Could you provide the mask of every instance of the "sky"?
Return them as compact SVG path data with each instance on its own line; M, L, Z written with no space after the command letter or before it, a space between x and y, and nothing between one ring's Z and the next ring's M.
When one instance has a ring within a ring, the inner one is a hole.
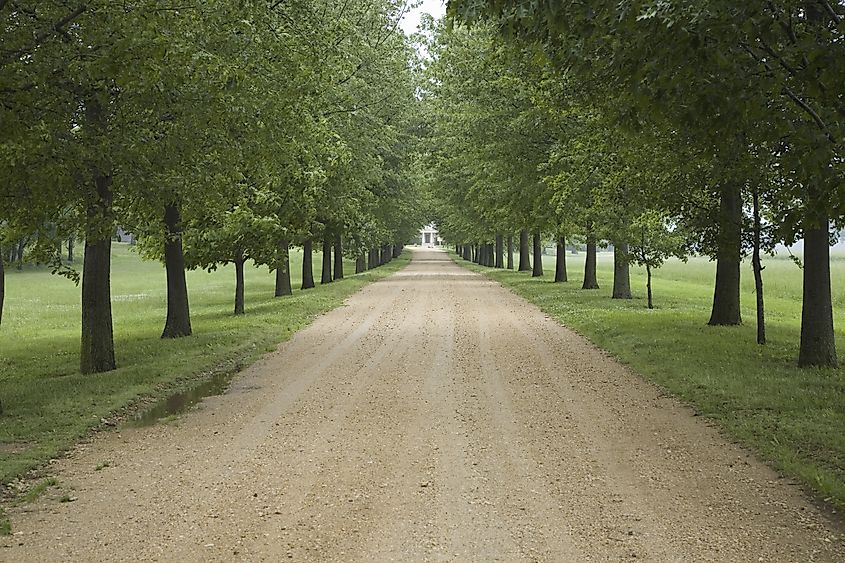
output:
M412 10L402 19L401 26L406 34L415 33L420 20L420 16L425 13L429 13L436 19L445 14L445 0L423 0L420 6Z

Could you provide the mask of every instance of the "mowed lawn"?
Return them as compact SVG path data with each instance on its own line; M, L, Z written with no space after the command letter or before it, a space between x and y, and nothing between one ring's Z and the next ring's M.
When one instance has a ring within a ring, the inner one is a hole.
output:
M845 369L801 369L797 367L802 295L802 271L786 257L765 260L764 281L768 344L763 347L756 345L755 298L750 263L742 269L742 327L708 327L716 264L700 257L685 263L674 259L655 272L653 285L656 310L646 309L645 271L632 267L633 300L611 300L613 253L601 252L598 261L599 290L581 291L584 254L567 256L570 282L553 284L555 256L544 256L544 278L531 278L531 274L488 269L472 265L534 303L567 326L573 328L653 382L659 384L694 407L699 414L717 420L728 436L751 448L787 476L793 476L821 498L845 508ZM845 254L838 252L831 260L834 315L840 364L845 366Z
M4 411L0 418L0 483L4 483L66 449L104 418L143 397L161 397L219 371L236 371L290 336L317 315L341 304L344 299L366 284L401 268L407 261L406 256L364 274L354 275L354 262L345 261L345 280L301 292L301 252L291 253L294 296L273 298L275 274L247 265L245 275L245 316L234 317L234 267L228 266L211 273L196 271L187 273L194 336L175 340L160 340L166 313L165 271L159 262L142 261L126 243L113 245L112 286L114 333L118 369L110 373L79 375L80 287L41 268L27 267L22 273L7 267L6 282L6 306L0 331L0 399ZM321 271L321 254L314 253L314 277L319 282Z

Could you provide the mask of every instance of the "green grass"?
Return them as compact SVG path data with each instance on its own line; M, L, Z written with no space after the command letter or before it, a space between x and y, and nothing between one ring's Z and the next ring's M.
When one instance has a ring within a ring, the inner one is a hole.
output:
M47 478L37 483L20 496L15 499L15 505L27 504L35 501L50 488L53 487L58 486L58 480L54 478Z
M105 419L144 398L160 398L223 369L234 370L247 365L309 323L317 315L340 305L344 299L365 285L403 267L409 261L405 256L370 272L354 276L354 263L345 261L345 280L300 292L301 254L292 253L293 297L273 298L274 276L265 269L246 267L246 316L233 316L234 268L225 267L213 273L198 271L187 273L194 335L184 339L160 340L166 311L165 271L159 263L142 261L126 244L114 244L111 276L115 343L118 369L112 372L85 376L78 374L80 322L80 290L73 283L33 267L21 272L6 270L6 307L0 332L0 398L4 408L0 420L0 483L6 483L61 453ZM315 280L320 278L320 253L315 253Z
M569 283L554 284L554 256L544 257L544 278L532 278L530 274L484 268L456 259L460 263L486 274L532 302L564 324L581 333L644 376L693 406L701 414L716 420L728 436L749 447L779 471L804 483L811 492L839 507L845 507L845 369L799 369L796 365L799 344L802 290L800 270L789 259L767 259L764 280L769 344L763 347L756 345L753 277L749 266L743 268L742 313L745 324L737 327L708 327L716 265L704 259L693 259L686 263L672 260L654 274L655 311L646 309L644 270L632 268L631 277L634 300L610 300L612 284L612 253L600 253L598 265L599 290L581 290L584 254L577 256L568 255ZM841 358L845 360L845 256L838 254L831 261L835 323Z

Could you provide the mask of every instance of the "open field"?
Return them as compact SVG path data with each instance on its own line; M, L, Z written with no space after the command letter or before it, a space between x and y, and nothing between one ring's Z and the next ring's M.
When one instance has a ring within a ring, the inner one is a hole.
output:
M545 278L532 278L529 273L498 271L471 265L541 307L548 314L581 333L650 380L691 404L699 414L716 420L729 436L748 446L782 472L797 479L821 498L845 508L845 368L800 370L796 366L800 329L801 301L801 271L791 261L781 258L765 260L764 283L769 343L764 347L756 345L753 282L750 266L743 269L743 327L707 327L711 304L715 264L704 259L693 259L686 263L672 260L654 274L654 298L657 309L648 311L645 300L645 271L632 267L633 301L611 300L612 276L612 253L599 253L598 276L601 290L581 291L584 254L567 256L570 282L563 284L552 284L555 256L544 256ZM845 361L845 256L836 253L831 262L835 321L841 366Z
M234 269L226 266L213 273L195 271L188 274L194 336L175 340L160 340L166 309L165 271L159 263L142 261L126 244L113 245L112 289L117 371L83 376L78 373L80 318L80 289L68 280L51 275L42 269L7 270L7 303L0 335L0 396L4 411L0 428L0 484L58 454L106 417L142 397L159 398L219 371L234 372L287 338L317 315L341 304L344 299L367 283L393 272L408 262L404 257L370 272L352 277L355 264L345 261L346 280L306 291L298 290L301 273L301 253L292 253L293 297L273 298L274 274L248 266L245 272L246 316L233 316ZM315 280L320 279L321 254L314 253Z

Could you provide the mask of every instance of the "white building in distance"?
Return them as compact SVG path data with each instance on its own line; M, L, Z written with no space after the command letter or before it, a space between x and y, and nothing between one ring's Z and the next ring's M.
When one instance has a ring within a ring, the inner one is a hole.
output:
M419 239L421 246L430 248L434 247L441 246L443 243L439 236L436 228L434 225L430 224L421 229Z

